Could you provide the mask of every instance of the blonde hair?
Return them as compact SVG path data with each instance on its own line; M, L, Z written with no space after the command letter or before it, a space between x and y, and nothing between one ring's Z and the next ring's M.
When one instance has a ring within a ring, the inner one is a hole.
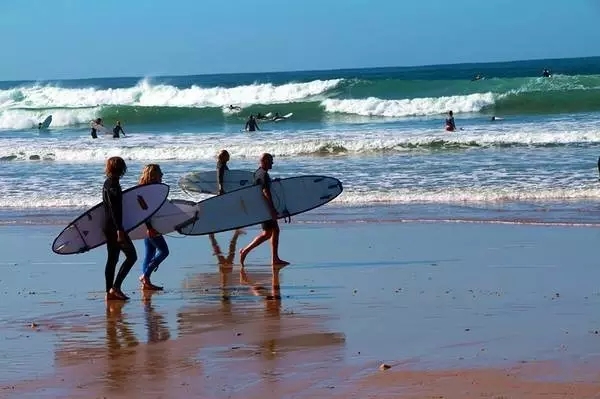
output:
M224 150L221 150L217 156L217 160L220 162L225 163L230 159L230 155L228 151L223 149Z
M114 157L107 159L105 167L105 172L106 176L111 177L121 177L127 172L127 167L125 161L120 157Z
M147 184L156 183L160 182L163 174L159 165L157 164L148 164L144 166L139 182L139 184Z

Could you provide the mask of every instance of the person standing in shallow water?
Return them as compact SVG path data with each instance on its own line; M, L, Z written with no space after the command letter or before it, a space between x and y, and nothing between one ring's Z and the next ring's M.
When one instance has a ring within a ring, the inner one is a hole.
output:
M134 264L137 260L137 254L134 246L130 238L124 230L122 222L123 217L122 194L120 183L120 178L126 173L127 169L125 161L119 157L111 157L106 162L105 173L107 177L103 185L102 196L105 212L105 218L104 233L106 237L107 259L105 268L106 296L106 300L128 300L129 298L122 291L121 287L123 282ZM125 254L126 258L123 262L115 279L115 272L121 250Z
M139 279L142 284L142 290L158 291L163 290L163 286L157 286L151 283L150 277L153 272L157 270L160 264L166 259L169 254L169 249L164 236L154 229L149 221L146 222L147 232L147 237L144 238L144 242L146 251L144 260L142 266L143 273ZM144 184L161 183L163 174L158 164L149 164L144 167L138 184Z
M248 253L264 242L271 239L272 266L283 266L290 263L280 259L278 252L279 242L279 226L277 221L278 215L272 199L271 190L271 179L268 172L273 166L273 156L268 153L263 153L260 159L260 167L254 172L254 184L261 186L261 193L271 213L271 219L262 224L262 233L257 236L251 243L240 251L240 261L242 268Z

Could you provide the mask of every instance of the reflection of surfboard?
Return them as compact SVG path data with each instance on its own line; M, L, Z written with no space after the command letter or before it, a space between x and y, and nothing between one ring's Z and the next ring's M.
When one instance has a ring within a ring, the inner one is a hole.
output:
M161 234L166 234L175 231L175 226L176 226L194 217L196 210L196 202L176 199L165 201L159 210L151 217L149 221L152 227ZM130 232L128 234L131 240L135 240L145 238L147 237L147 226L142 224Z
M103 230L105 219L105 205L101 202L88 210L70 223L55 239L52 245L52 250L58 254L72 254L85 252L102 245L106 243L106 238ZM126 232L133 230L157 212L166 200L169 192L169 185L157 184L139 185L123 191L123 226Z
M104 126L92 121L90 124L91 127L95 129L96 129L97 133L101 134L110 135L108 134L112 135L113 133L111 130Z
M276 122L287 119L293 115L293 113L288 113L288 114L281 116L278 117L273 119L274 122Z
M42 122L42 126L41 124L40 129L48 129L48 128L52 121L52 115L50 115Z
M261 223L271 219L271 215L263 196L260 185L252 186L207 199L197 204L197 217L179 226L177 230L183 235L201 235L236 229ZM336 198L343 190L341 182L335 178L323 176L306 175L282 179L276 179L272 181L271 190L274 204L278 214L278 219L302 213L321 206Z
M188 173L180 178L179 183L180 187L185 191L208 194L217 194L217 173L215 169L214 171L194 172ZM225 192L230 192L252 185L254 180L254 173L251 171L237 170L225 170L223 182Z

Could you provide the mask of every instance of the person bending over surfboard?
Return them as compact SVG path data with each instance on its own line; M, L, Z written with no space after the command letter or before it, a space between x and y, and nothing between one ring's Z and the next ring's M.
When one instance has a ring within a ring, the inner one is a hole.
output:
M249 252L267 240L271 240L272 266L283 266L290 263L279 258L278 250L280 229L277 220L278 215L272 199L271 190L271 179L268 172L273 167L273 156L268 153L262 153L260 160L260 167L254 172L254 184L260 186L262 190L262 195L270 210L272 219L262 223L262 233L257 236L251 243L240 251L240 263L242 267Z
M142 266L142 274L139 279L142 284L142 289L157 291L163 290L163 286L157 286L151 283L150 278L151 274L158 269L159 265L166 259L169 254L169 248L163 236L152 227L150 221L146 221L147 233L147 237L144 238L144 242L146 251L144 260ZM138 184L144 184L161 183L163 174L158 164L149 164L144 167Z
M122 192L120 184L120 179L125 173L127 169L125 161L120 157L111 157L106 162L105 173L107 177L103 186L102 195L105 211L105 220L104 233L107 239L107 258L105 270L106 290L106 300L128 300L129 298L121 291L121 286L132 267L137 260L137 254L134 246L131 240L123 228L122 218L123 214L122 197ZM125 254L126 258L123 262L115 279L115 271L121 250Z

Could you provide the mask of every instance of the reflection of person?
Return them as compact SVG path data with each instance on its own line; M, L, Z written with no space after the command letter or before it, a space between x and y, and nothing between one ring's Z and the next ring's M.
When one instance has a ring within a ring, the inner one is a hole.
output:
M155 310L152 304L152 295L158 291L147 291L142 292L143 305L145 314L145 322L147 330L147 343L154 343L168 340L170 337L170 333L164 316ZM156 365L161 363L161 359L157 359Z
M222 300L229 300L229 294L227 289L228 283L228 278L232 271L236 250L237 241L240 235L245 234L244 230L236 229L230 241L228 251L227 257L224 256L218 243L215 238L214 234L209 234L209 238L213 249L213 254L217 257L220 275L220 283L222 291Z
M123 370L133 369L135 365L135 356L123 356L123 349L130 348L140 345L135 334L128 323L124 319L122 308L125 302L115 301L111 301L106 303L106 343L108 355L107 358L108 365L106 374L106 378L113 389L121 391L130 383L132 376Z
M453 111L450 110L448 113L448 118L446 118L445 123L445 130L448 131L455 131L456 129L455 121L453 115Z
M262 233L255 238L249 245L240 251L240 262L243 268L245 259L249 252L264 242L270 239L271 241L272 265L287 265L289 263L279 258L278 250L279 244L279 226L277 221L278 215L272 199L271 188L271 179L268 172L273 167L273 156L268 153L263 153L260 159L260 167L254 172L254 184L261 186L263 198L267 205L270 211L271 219L262 223Z
M120 138L120 134L122 134L125 138L125 133L121 125L121 122L117 120L116 125L113 129L113 138Z
M269 292L261 285L257 283L249 277L246 268L240 268L240 283L242 284L251 286L252 292L256 295L263 296L267 300L274 300L281 301L280 282L280 271L287 265L277 265L272 268L271 291Z
M124 160L119 157L111 157L106 162L105 173L107 177L104 183L102 194L103 202L105 210L105 218L104 233L106 237L107 257L105 269L106 291L106 300L126 300L130 299L121 291L121 286L128 273L137 260L137 254L134 246L130 238L124 230L122 219L123 215L122 198L122 192L120 184L120 178L125 174L127 167ZM114 277L121 250L125 254L126 258L123 262L115 279Z
M162 234L155 230L149 221L146 222L147 231L147 235L144 239L146 251L145 257L142 266L143 273L140 277L143 290L162 290L163 287L152 284L150 278L151 274L158 269L159 265L166 259L169 254L169 248ZM144 184L161 183L163 174L158 164L148 164L143 169L139 184Z
M257 121L254 116L254 115L251 114L246 123L245 128L246 131L251 131L260 130Z

